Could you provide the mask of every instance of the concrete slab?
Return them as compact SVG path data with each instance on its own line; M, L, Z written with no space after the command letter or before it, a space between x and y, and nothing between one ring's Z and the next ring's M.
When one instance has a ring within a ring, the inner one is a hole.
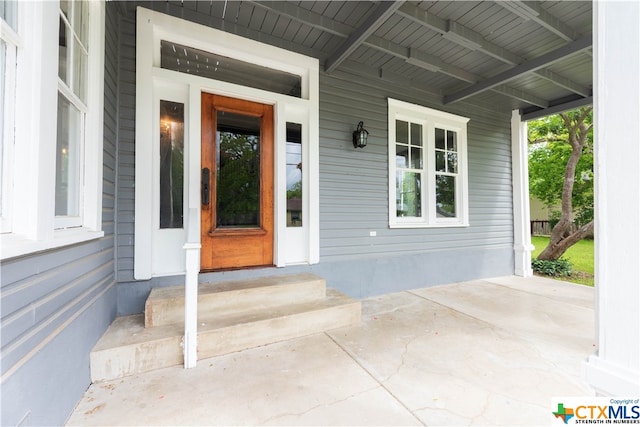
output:
M196 369L168 368L91 386L69 420L68 425L464 425L549 425L552 420L552 398L559 396L593 396L593 392L583 383L579 369L583 360L595 350L593 344L594 326L592 298L594 289L568 284L516 278L498 278L436 287L380 296L362 301L362 325L350 327L199 361Z
M581 374L583 358L587 358L584 351L595 350L595 328L593 288L552 280L535 277L524 281L519 277L508 285L498 284L500 280L481 280L411 291L413 293L485 322L503 331L508 331L520 339L525 340L542 356L553 360L555 364L577 376ZM562 351L557 351L561 342ZM590 299L591 307L587 307Z
M534 276L529 278L517 277L504 277L485 279L484 281L501 285L525 292L530 292L539 295L558 300L562 302L581 306L590 309L594 309L594 293L593 288L586 286L575 286L575 284L543 277Z
M583 308L555 313L563 308L560 303L537 295L508 288L478 281L442 286L363 300L363 327L329 333L365 369L427 425L548 425L551 397L593 395L580 379L580 364L592 350L593 320ZM538 321L522 307L534 306L543 320ZM558 333L554 328L557 318L570 320ZM548 342L553 345L553 352L542 352L546 347L537 341Z
M367 423L374 425L420 425L419 421L369 375L325 334L311 336L200 361L195 369L186 370L177 366L119 380L92 385L69 421L68 425L262 425L340 424L345 425Z

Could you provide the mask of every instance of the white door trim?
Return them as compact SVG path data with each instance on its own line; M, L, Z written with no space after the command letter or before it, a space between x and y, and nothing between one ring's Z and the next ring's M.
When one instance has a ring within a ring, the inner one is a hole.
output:
M180 234L171 229L173 237L167 239L158 237L168 232L155 226L159 208L154 200L155 157L153 148L155 123L153 103L160 95L154 87L155 82L172 83L177 91L188 87L187 110L191 117L185 117L185 131L190 136L185 136L185 207L192 208L200 205L199 177L200 165L200 95L201 91L274 105L275 117L274 131L275 145L274 262L278 266L302 262L312 264L319 261L319 70L319 60L139 7L137 12L136 78L136 167L134 277L138 280L145 280L155 276L183 274L185 270L183 256L179 266L156 262L153 247L160 242L167 251L181 250L186 241L187 217L185 208L185 228ZM301 76L302 98L297 98L160 68L160 40L166 40ZM303 229L286 228L286 175L280 170L286 168L286 121L303 124L303 151L305 166L303 170ZM287 253L304 254L304 258L290 258Z

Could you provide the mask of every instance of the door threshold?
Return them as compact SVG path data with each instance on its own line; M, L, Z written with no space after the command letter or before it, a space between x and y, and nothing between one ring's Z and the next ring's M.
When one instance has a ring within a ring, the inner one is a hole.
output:
M210 269L200 270L200 274L207 273L214 273L230 271L247 270L253 270L265 268L274 268L277 266L273 264L267 264L265 265L248 266L240 267L229 267L218 269Z

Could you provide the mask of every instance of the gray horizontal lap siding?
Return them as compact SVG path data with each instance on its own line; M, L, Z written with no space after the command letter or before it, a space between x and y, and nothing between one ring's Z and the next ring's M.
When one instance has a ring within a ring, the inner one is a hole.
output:
M2 335L1 340L3 352L2 357L2 374L30 351L33 346L24 346L25 342L32 341L37 344L66 320L64 313L72 309L76 304L85 302L93 296L95 287L100 288L101 283L111 278L113 271L113 253L111 247L102 248L102 241L97 244L74 247L83 253L72 258L73 251L69 250L56 251L45 255L56 263L50 269L34 272L33 263L40 263L44 256L29 258L6 265L3 269L28 273L26 277L2 288ZM111 246L112 238L103 240Z
M470 228L390 229L388 225L388 125L387 98L390 97L440 110L446 110L423 98L416 97L415 91L344 72L337 71L329 75L322 73L320 81L320 214L321 262L368 257L389 256L439 251L473 249L491 247L511 248L513 240L510 135L509 115L483 112L468 108L447 108L446 111L469 117L468 134L469 207ZM369 133L369 143L365 149L354 149L351 143L351 134L361 119ZM369 237L369 231L376 231L377 237Z
M462 101L445 108L429 94L401 84L392 83L340 68L330 75L320 72L320 207L320 264L312 266L298 266L281 269L249 270L201 275L200 281L214 281L309 270L326 277L331 285L357 298L402 289L513 273L513 229L510 138L510 113L484 110ZM388 229L387 97L414 103L468 117L469 199L470 226L462 228L407 229ZM135 282L133 275L134 262L135 80L135 15L129 7L121 23L119 83L119 120L117 196L117 246L118 314L123 315L141 312L148 292L153 286L165 286L182 283L183 277L165 277ZM370 133L369 144L365 149L353 149L351 134L361 119ZM161 9L206 25L208 21L196 12L170 7ZM409 274L404 273L415 266L425 266L424 273L419 269ZM369 237L369 231L376 231L377 237Z
M134 254L135 176L135 47L135 16L121 17L120 26L120 34L119 91L118 110L119 127L118 150L117 202L118 206L117 214L117 229L116 250L117 256L116 277L118 281L129 281L134 280L133 273L134 265L133 258Z
M103 159L102 228L106 236L97 240L12 259L2 263L0 302L1 323L2 413L0 425L62 425L90 383L89 364L89 352L114 318L116 311L115 263L116 161L117 119L115 115L117 100L117 65L118 59L117 36L118 17L111 8L107 6L106 23L106 40Z

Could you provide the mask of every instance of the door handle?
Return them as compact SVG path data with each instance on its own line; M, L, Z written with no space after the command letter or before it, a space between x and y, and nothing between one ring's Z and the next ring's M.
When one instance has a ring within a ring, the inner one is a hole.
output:
M204 205L209 205L210 199L210 168L203 168L201 178L201 189L202 193L201 202Z

